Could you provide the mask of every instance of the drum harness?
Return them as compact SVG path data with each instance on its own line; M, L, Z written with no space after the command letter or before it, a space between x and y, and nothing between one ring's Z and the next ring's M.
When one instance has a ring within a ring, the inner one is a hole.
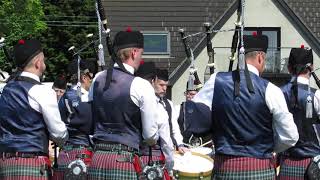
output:
M164 176L164 165L162 165L159 163L154 162L152 159L152 148L153 147L149 146L149 150L148 163L142 168L142 172L139 177L139 179L154 180L162 180Z

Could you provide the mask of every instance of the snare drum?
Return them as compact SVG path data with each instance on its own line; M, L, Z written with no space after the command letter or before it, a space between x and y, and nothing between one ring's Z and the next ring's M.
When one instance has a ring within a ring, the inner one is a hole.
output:
M187 152L184 154L175 153L174 158L174 166L173 168L175 177L180 180L199 180L197 179L211 180L211 178L213 167L213 160L209 156L194 152Z

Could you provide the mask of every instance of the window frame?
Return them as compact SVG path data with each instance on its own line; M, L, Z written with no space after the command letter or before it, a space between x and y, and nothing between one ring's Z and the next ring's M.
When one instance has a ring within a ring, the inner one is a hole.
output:
M263 35L263 32L271 31L276 33L276 43L277 43L276 47L268 47L268 51L272 51L274 55L275 52L276 53L279 55L276 55L273 63L275 63L274 64L273 68L277 68L271 71L267 71L267 70L263 73L274 74L284 74L280 71L280 67L278 67L280 64L280 62L277 62L277 59L281 59L281 27L245 27L244 31L255 31L259 37L259 35Z
M256 31L257 33L257 35L262 35L262 32L265 31L273 31L277 32L277 41L278 47L276 47L278 51L281 51L281 27L246 27L245 26L244 31Z
M169 55L170 57L171 51L171 41L170 32L168 31L142 31L143 36L154 35L166 35L167 37L167 49L166 47L167 51L165 52L148 52L144 51L143 55L148 55L146 56L153 55L164 55L168 56Z

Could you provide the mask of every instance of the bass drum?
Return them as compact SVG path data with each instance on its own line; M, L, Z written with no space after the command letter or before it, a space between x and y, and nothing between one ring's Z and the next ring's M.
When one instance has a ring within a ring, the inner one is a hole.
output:
M213 164L213 159L206 155L194 152L186 152L184 155L177 153L174 154L174 168L173 166L174 174L175 178L179 180L199 180L197 179L211 180L212 173L214 162Z

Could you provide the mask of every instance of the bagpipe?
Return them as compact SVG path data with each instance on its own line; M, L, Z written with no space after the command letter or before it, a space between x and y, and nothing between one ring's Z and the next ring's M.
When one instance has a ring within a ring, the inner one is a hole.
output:
M6 46L5 39L4 37L0 37L0 49L4 50L3 51L7 62L5 62L9 65L10 71L10 72L6 73L8 72L2 71L0 70L1 81L6 82L12 78L8 75L11 74L16 71L13 69L14 65L13 59L11 53L9 53L9 51Z
M199 79L199 77L196 69L194 63L195 61L193 51L191 47L190 46L188 38L202 34L206 33L206 43L208 59L208 63L207 63L205 72L204 77L204 82L206 82L214 72L215 68L214 57L215 52L214 51L211 40L212 38L212 33L215 32L219 32L217 31L213 31L212 28L212 23L208 22L207 22L203 24L204 28L204 32L199 32L194 34L186 35L184 29L179 29L178 32L180 33L181 39L183 43L185 52L187 56L187 60L190 62L189 71L188 87L186 88L189 90L194 89L194 85L193 83L195 79Z
M237 20L235 24L235 29L232 40L231 49L231 54L229 58L229 66L228 71L232 71L233 67L233 64L236 59L236 55L239 39L239 31L241 27L242 23L241 21L242 11L241 0L238 1L237 16Z
M0 39L0 48L4 47L4 42L5 40L2 36ZM3 73L3 72L0 71L0 76L3 78L1 79L5 79L5 77ZM5 51L5 50L4 49L4 51ZM5 54L6 54L6 53L5 52Z
M314 79L316 83L316 84L320 90L320 80L317 76L315 72L316 71L320 69L320 68L318 68L314 70L313 71L311 65L309 62L306 66L306 67L309 71L311 75Z
M205 29L206 35L206 40L207 54L209 58L208 61L207 66L205 71L204 82L206 82L214 72L215 68L214 59L214 54L215 54L214 50L212 46L211 37L212 39L211 33L210 29L211 31L212 23L207 22L203 24Z
M191 63L189 69L189 77L187 85L187 90L193 90L194 88L194 81L197 75L197 71L194 65L194 60L195 62L193 51L190 46L188 42L188 40L186 36L185 37L185 33L184 29L179 29L179 32L181 36L182 41L184 46L185 52L190 63Z
M194 75L194 70L196 70L194 66L194 58L192 50L188 44L188 38L190 37L197 36L205 34L206 42L206 46L208 58L208 62L206 66L204 77L204 82L206 82L209 78L215 71L215 62L214 57L215 53L212 45L212 41L213 33L224 32L234 32L232 40L231 49L231 54L229 58L229 71L232 71L233 67L233 64L236 59L238 49L238 45L242 47L240 52L239 50L239 58L243 59L240 65L240 69L244 68L244 55L243 38L244 22L243 17L243 13L244 3L240 0L238 1L237 16L237 20L235 24L235 29L213 29L213 26L211 22L206 22L203 24L204 30L203 32L197 32L192 34L186 35L184 29L179 29L178 32L180 33L182 41L184 45L185 50L188 60L192 63L189 67L189 72L190 76Z
M99 24L99 28L101 28L101 31L99 32L104 32L106 35L106 44L108 52L111 57L110 65L107 72L107 76L105 86L105 90L109 88L111 81L112 77L113 67L114 63L117 63L119 67L122 71L127 72L127 71L124 66L120 59L118 58L114 49L113 46L110 33L112 31L107 27L108 23L103 6L101 0L97 0L96 3L96 8Z

